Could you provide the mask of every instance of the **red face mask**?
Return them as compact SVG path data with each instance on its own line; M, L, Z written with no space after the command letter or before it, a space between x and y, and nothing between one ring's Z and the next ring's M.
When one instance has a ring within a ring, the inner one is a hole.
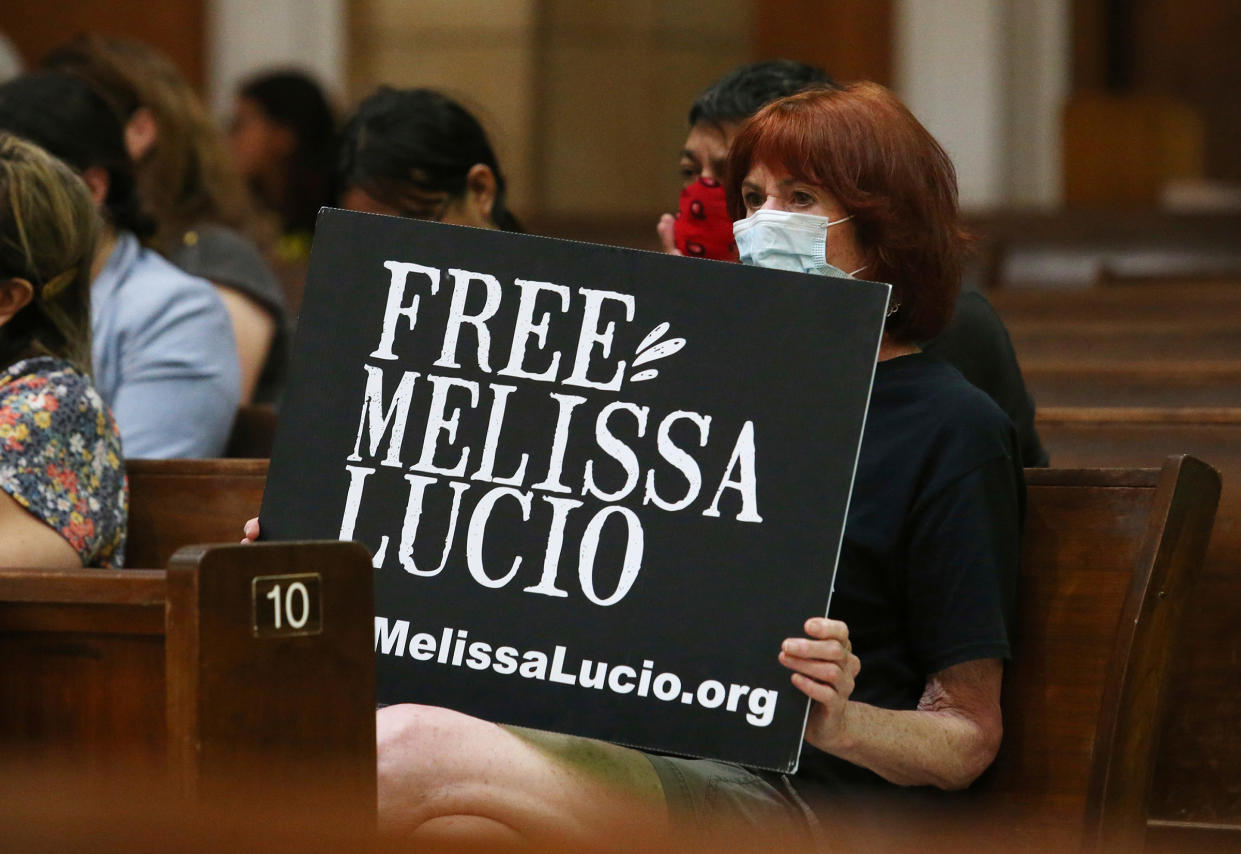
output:
M739 258L733 234L732 220L728 212L724 188L719 182L711 178L700 177L697 181L682 190L679 211L674 227L674 241L677 249L686 256L736 262Z

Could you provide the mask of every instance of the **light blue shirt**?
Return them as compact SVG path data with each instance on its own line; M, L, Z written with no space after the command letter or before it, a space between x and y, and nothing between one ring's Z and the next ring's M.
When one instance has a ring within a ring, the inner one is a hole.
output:
M229 315L213 286L205 280L186 274L153 251L142 247L133 234L122 231L103 269L91 287L94 379L97 389L114 414L122 436L122 445L126 458L218 457L223 453L240 398L240 373L236 346Z

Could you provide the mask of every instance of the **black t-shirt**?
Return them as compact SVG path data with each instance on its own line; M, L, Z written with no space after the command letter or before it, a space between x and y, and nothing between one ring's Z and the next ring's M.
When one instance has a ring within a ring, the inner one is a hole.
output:
M880 362L877 366L829 616L847 622L854 651L863 664L851 699L890 709L916 709L929 675L970 659L1007 658L1026 494L1012 422L987 395L966 381L958 371L930 354L920 353ZM856 785L889 785L875 774L806 745L794 784L810 799Z
M988 394L1010 418L1016 427L1021 459L1026 467L1043 467L1048 465L1048 454L1042 445L1034 424L1035 410L1034 403L1025 385L1009 334L993 307L982 293L963 289L957 300L951 322L935 339L922 345L924 351L935 355L959 370L967 380Z

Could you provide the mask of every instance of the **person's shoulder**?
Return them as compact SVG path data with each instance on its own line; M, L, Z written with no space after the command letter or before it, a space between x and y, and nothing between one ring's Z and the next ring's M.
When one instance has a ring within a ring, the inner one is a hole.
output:
M977 290L963 287L959 293L956 303L955 311L972 318L984 319L989 321L998 319L998 315L994 307L983 293Z
M184 233L181 244L169 252L169 259L186 272L220 285L231 287L258 301L276 315L284 312L284 295L281 286L256 243L241 233L220 224L202 223Z
M966 364L973 373L985 372L992 368L985 363L999 354L1011 351L1008 333L1001 318L985 295L978 291L963 289L958 296L950 322L942 332L923 346L925 350L936 354L956 365Z
M131 271L114 297L112 310L121 318L123 324L148 331L152 328L162 328L182 322L188 318L206 315L227 319L227 312L215 289L208 280L185 272L152 249L143 247Z
M187 230L183 238L183 246L197 249L199 253L206 256L223 255L235 255L244 256L249 259L261 259L261 253L254 242L239 232L222 224L202 222Z
M89 379L67 361L49 356L38 356L21 360L6 368L0 378L0 398L9 399L19 397L54 395L61 397L87 396L95 390Z
M990 396L966 379L959 370L941 358L928 353L920 353L902 358L897 373L902 386L900 393L910 404L911 414L917 419L919 432L926 436L935 436L937 444L954 446L968 452L966 456L1007 454L1011 452L1015 429L1010 418Z
M968 380L960 370L945 360L929 355L940 377L940 393L947 406L944 410L945 417L950 417L957 432L968 436L987 435L1007 437L1014 429L1011 418L990 395Z
M149 311L152 307L163 306L185 299L199 299L214 293L211 283L198 276L192 275L170 261L153 249L145 246L138 246L133 262L120 280L112 299L114 309L126 313Z
M0 424L6 423L10 426L25 422L40 430L63 429L81 422L91 422L96 432L117 433L112 417L90 378L68 362L54 357L35 357L18 362L6 369L0 384Z

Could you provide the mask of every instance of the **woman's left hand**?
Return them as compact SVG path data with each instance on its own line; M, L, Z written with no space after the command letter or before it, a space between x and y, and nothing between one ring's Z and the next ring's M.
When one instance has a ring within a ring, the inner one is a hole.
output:
M260 533L259 519L256 517L246 521L243 527L244 537L241 541L242 544L249 544L257 540Z
M814 701L806 732L807 741L825 750L841 743L846 735L846 710L861 663L852 652L846 623L817 616L807 620L804 626L806 637L785 639L779 657L781 664L793 671L792 683Z

